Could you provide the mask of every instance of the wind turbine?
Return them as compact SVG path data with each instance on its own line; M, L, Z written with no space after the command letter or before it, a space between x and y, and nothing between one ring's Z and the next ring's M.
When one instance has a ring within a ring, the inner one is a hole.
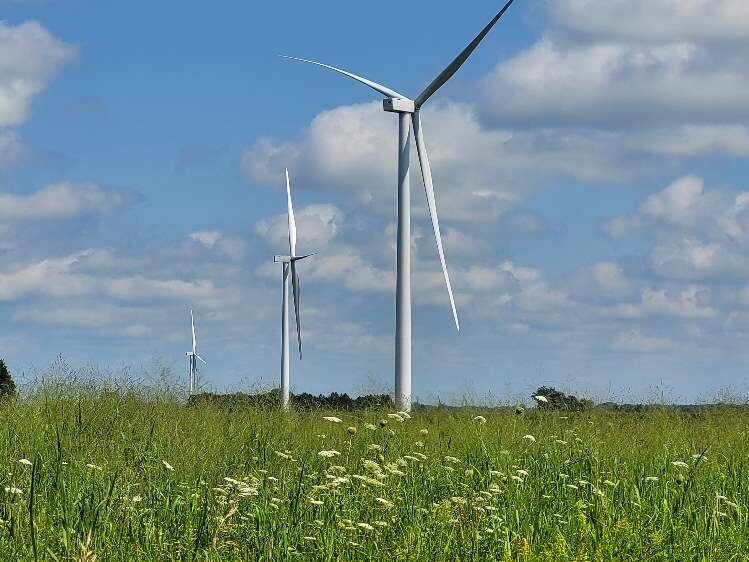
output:
M306 258L314 254L308 254L300 256L296 255L297 232L291 196L288 168L285 172L286 180L289 247L289 256L279 255L274 256L274 262L283 264L282 315L282 343L281 366L281 384L282 406L284 410L288 409L289 403L289 339L288 316L288 299L289 275L291 277L299 355L301 361L302 355L299 300L300 296L300 283L296 268L296 262Z
M420 116L420 109L429 98L453 76L515 0L509 0L495 16L455 59L413 100L387 87L347 71L315 61L293 57L284 58L316 65L342 74L359 82L385 96L383 107L386 112L398 113L399 119L398 166L398 202L396 320L395 353L395 395L397 407L403 410L409 410L411 406L411 316L410 215L410 138L412 125L424 184L426 198L440 260L456 327L459 332L459 322L444 254L438 220L432 177Z
M208 364L197 354L196 347L196 334L193 310L191 309L192 345L192 351L185 354L189 359L189 392L191 396L197 390L198 380L197 360L199 360L205 364Z

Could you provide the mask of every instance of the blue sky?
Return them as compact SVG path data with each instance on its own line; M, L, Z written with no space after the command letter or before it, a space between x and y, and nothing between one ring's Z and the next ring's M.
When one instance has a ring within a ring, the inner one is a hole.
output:
M492 3L413 2L397 11L410 23L401 26L384 6L345 2L272 4L172 2L0 1L0 275L0 354L17 374L42 370L61 352L72 365L140 372L158 359L186 379L190 306L196 310L205 384L218 389L276 384L279 359L280 271L271 256L284 250L283 167L290 168L299 228L299 249L320 252L300 268L305 359L292 364L292 388L315 392L388 390L392 385L394 303L395 119L366 88L329 72L280 59L278 53L313 58L351 70L414 96L454 57L500 7ZM448 260L463 328L455 334L417 172L412 176L414 220L414 394L422 399L453 399L466 394L510 401L548 383L599 398L646 399L664 387L675 400L708 399L723 391L745 394L749 319L749 196L745 180L749 150L749 79L744 62L749 52L749 9L743 0L518 0L452 81L431 99L423 114Z

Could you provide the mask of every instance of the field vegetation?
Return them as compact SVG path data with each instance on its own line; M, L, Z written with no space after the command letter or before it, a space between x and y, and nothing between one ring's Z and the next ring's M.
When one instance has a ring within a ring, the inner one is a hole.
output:
M107 561L204 560L518 560L529 561L660 560L749 560L749 410L729 407L686 413L658 407L641 412L590 410L432 408L404 414L390 408L338 411L294 411L284 414L272 406L232 407L206 401L189 405L170 393L135 387L47 384L21 398L6 398L0 405L0 559L5 560Z

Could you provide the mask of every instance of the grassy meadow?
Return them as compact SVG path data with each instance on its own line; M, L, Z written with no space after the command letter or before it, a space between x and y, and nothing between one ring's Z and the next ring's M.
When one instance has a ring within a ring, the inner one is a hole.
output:
M210 406L189 407L170 397L134 392L72 389L40 391L24 399L0 404L0 560L106 561L197 560L524 560L573 561L616 560L749 560L749 410L729 409L685 415L664 409L640 414L597 411L582 413L467 409L415 411L410 417L389 411L279 413L275 408L231 411Z

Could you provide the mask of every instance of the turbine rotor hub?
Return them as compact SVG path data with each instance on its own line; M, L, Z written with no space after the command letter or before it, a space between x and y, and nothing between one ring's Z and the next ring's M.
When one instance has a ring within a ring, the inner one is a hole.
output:
M387 98L383 100L383 108L385 112L404 113L412 114L416 111L415 102L412 100L405 98Z

